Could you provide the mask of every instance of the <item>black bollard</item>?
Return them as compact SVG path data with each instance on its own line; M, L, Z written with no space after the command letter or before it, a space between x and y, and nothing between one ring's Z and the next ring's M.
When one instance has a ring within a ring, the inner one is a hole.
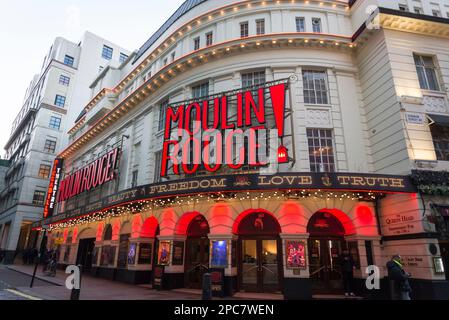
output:
M211 279L211 275L210 273L206 273L204 274L203 275L203 289L202 300L212 300L212 296Z
M79 273L79 289L73 288L71 292L71 295L70 300L80 300L81 282L82 275L82 271L83 267L80 265L78 265Z

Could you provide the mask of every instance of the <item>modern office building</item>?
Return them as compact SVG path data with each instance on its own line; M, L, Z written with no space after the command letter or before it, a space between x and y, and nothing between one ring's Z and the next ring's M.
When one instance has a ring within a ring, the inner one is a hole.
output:
M32 80L25 96L23 104L13 124L10 137L5 147L6 157L9 161L9 167L2 180L4 184L0 194L0 248L5 254L4 263L12 263L17 253L26 248L35 245L36 233L31 231L31 224L42 217L43 205L48 186L52 164L55 156L68 142L68 128L75 122L83 107L90 98L91 90L89 86L103 69L117 67L125 61L130 53L126 50L87 31L80 42L75 43L59 37L55 40L43 62L41 71Z
M443 266L444 231L439 230L448 221L449 117L449 1L326 1L281 1L189 0L120 68L106 70L92 83L93 97L70 131L70 144L58 154L45 219L32 225L37 229L45 225L51 228L49 245L59 244L61 264L79 264L96 276L136 283L152 283L165 289L200 288L204 272L214 272L215 289L220 288L220 269L224 272L222 287L229 296L244 291L279 293L288 299L311 298L313 294L341 291L340 253L347 248L358 265L355 274L359 294L375 298L389 295L385 264L395 254L402 255L405 268L412 274L413 299L449 299L449 287ZM377 266L382 280L380 290L366 289L367 266ZM215 133L216 148L211 153L209 136L196 136L200 129ZM268 161L254 150L270 151ZM196 147L193 152L182 147L187 144ZM181 138L177 129L188 133ZM269 139L262 133L269 128ZM268 139L271 147L263 147ZM226 160L221 166L219 156Z

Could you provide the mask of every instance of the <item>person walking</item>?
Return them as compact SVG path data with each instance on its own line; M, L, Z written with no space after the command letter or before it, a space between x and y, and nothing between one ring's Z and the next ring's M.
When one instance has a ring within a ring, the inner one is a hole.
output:
M387 264L388 276L390 281L393 285L393 299L406 300L411 300L410 295L411 291L411 287L409 283L409 278L412 276L404 270L402 260L400 255L395 255Z
M340 264L342 273L343 283L346 298L350 296L354 297L355 295L353 291L353 283L354 275L355 263L348 250L344 250L340 258Z

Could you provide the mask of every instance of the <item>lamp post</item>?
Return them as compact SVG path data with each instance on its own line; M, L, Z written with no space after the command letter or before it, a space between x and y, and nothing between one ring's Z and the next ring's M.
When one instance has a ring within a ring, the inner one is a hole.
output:
M42 256L43 256L44 251L46 244L46 239L47 231L49 228L48 224L41 227L44 231L43 236L41 242L40 248L37 259L36 258L35 266L32 277L30 285L30 289L31 288L33 287L35 278L37 271L38 266Z

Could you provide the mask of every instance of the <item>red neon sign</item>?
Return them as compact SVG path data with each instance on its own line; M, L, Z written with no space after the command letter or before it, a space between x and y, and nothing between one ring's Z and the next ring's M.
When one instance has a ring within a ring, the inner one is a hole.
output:
M281 83L265 87L235 93L213 98L206 98L202 101L182 104L177 107L169 107L166 111L164 140L162 153L161 176L165 177L168 173L169 165L172 164L172 170L174 175L187 174L193 174L201 167L210 172L217 172L225 163L228 168L236 170L242 167L246 158L253 167L268 165L268 162L258 161L256 154L263 147L259 142L258 135L260 131L267 130L267 115L273 115L277 131L277 136L280 140L284 135L284 126L287 83ZM288 150L284 147L278 155L278 163L289 163ZM214 154L216 160L211 163L209 159L209 150L213 141L217 146ZM247 139L246 148L241 145L235 147L235 141L242 138ZM235 115L231 115L230 106L232 98L236 103ZM186 140L182 143L178 142L180 137ZM212 131L214 134L213 139L209 139L209 133L212 137ZM221 132L226 132L225 136L221 136ZM234 158L238 159L236 164ZM198 133L202 133L199 138Z
M44 208L43 215L45 219L53 215L54 209L56 202L56 195L59 188L59 184L62 173L63 163L63 159L57 158L54 161L47 193Z
M62 180L58 196L58 202L63 202L84 192L98 187L111 180L115 179L117 166L118 166L119 148L116 148L89 164Z

